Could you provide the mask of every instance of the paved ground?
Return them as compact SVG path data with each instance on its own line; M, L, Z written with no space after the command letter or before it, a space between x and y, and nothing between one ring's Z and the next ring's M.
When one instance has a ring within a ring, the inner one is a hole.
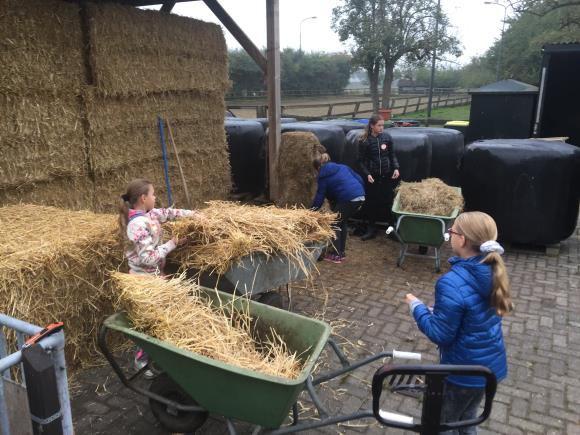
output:
M580 434L580 366L577 356L580 352L580 227L575 234L563 243L559 257L549 257L539 251L509 249L505 257L511 278L516 311L505 319L504 326L510 369L509 377L499 386L490 420L481 427L481 434ZM295 311L325 319L333 325L338 338L351 358L362 357L386 348L422 352L426 362L436 362L436 348L418 332L402 299L410 289L425 302L433 302L433 284L440 275L433 272L432 261L424 259L409 258L403 268L396 268L397 244L381 237L368 243L349 238L348 261L341 265L319 263L324 292L319 283L294 289ZM156 422L145 400L122 387L108 366L85 372L79 379L80 383L73 400L73 413L77 434L167 434ZM333 412L350 412L370 406L369 382L378 363L339 381L324 386L322 393L325 404ZM309 433L403 433L399 430L382 428L366 419ZM385 400L385 406L402 413L419 416L420 408L415 399L398 395ZM211 418L197 433L206 434L228 433L223 419ZM301 416L312 416L311 404L305 401L301 403ZM322 361L336 368L336 364L326 353ZM241 432L248 433L250 428L240 425Z

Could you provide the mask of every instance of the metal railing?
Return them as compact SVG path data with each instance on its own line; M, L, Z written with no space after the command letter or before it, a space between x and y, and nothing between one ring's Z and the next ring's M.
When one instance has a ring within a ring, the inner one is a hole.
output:
M28 336L32 336L40 332L42 328L0 313L0 435L10 435L16 432L11 432L7 399L5 393L5 382L12 382L25 388L24 370L22 368L22 382L12 378L11 368L22 363L22 354L21 350ZM63 435L73 435L73 428L65 358L64 351L64 333L60 331L39 341L39 345L46 351L50 353L54 363L57 386L62 418ZM14 353L8 354L8 345L4 329L10 329L15 332L17 349Z

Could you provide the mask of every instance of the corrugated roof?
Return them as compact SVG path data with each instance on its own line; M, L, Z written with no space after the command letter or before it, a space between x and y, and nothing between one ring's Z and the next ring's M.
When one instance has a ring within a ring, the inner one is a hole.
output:
M538 93L539 88L533 85L511 79L507 79L486 85L481 87L477 89L472 90L468 93L475 94L483 94L490 93L488 94L507 93Z

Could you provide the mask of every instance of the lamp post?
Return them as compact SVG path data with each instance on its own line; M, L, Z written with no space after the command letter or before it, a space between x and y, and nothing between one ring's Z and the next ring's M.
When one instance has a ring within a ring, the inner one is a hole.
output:
M299 50L300 54L302 51L302 23L307 20L311 19L315 19L318 17L316 16L312 16L310 17L305 18L300 22L299 29Z
M501 56L502 58L503 45L505 26L507 14L507 10L508 6L498 2L485 1L484 4L489 5L496 5L500 6L504 8L504 15L502 23L502 27L498 52L497 58L496 73L496 81L500 81Z

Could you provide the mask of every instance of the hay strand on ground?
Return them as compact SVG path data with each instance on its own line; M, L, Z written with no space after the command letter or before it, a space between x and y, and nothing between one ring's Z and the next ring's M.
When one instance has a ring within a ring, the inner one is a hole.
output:
M3 254L0 258L0 312L42 327L57 321L63 321L65 325L67 364L73 369L84 363L90 363L96 351L96 338L98 327L103 318L113 312L113 296L106 272L120 267L123 257L118 241L116 216L63 210L57 208L29 205L0 207L0 248Z
M326 243L333 239L335 233L332 226L336 219L336 214L322 213L304 209L289 209L272 206L262 207L243 205L231 202L212 201L202 210L203 218L183 219L166 224L170 235L188 239L185 244L172 253L172 257L185 269L191 268L221 275L242 258L249 255L260 253L270 256L278 254L286 256L309 276L311 271L304 265L304 254L308 254L308 248L304 245L309 242L317 242Z
M400 194L400 210L411 213L417 213L436 216L450 216L455 208L463 209L464 203L463 196L458 192L456 188L445 184L442 180L435 178L430 178L419 182L401 182L396 191Z
M290 352L281 337L272 328L265 342L257 343L253 337L253 321L247 310L234 310L231 304L216 306L202 296L199 286L182 278L164 279L159 277L132 275L121 273L114 273L113 278L120 291L119 304L126 311L135 329L178 347L228 364L283 378L294 379L299 376L302 364L298 354Z
M278 163L278 169L280 190L281 194L275 204L282 207L288 206L309 207L315 195L317 186L317 172L314 168L312 163L313 159L326 151L325 147L321 145L317 138L313 133L307 132L290 132L282 134Z

